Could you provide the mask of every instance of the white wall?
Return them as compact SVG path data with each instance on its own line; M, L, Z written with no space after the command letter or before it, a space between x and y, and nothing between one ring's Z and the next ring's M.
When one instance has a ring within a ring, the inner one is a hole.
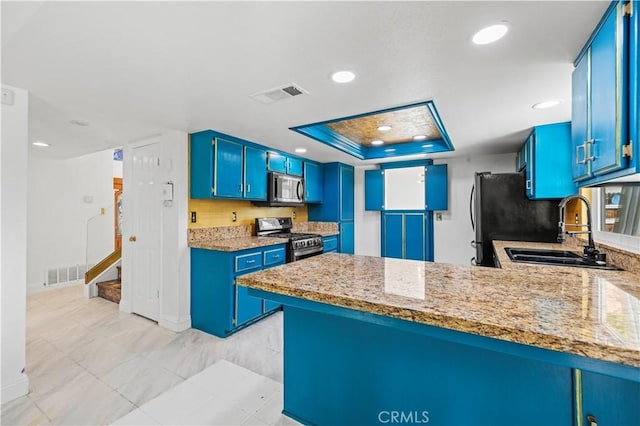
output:
M160 182L174 182L174 199L170 206L158 206L162 211L162 233L160 241L162 272L161 271L159 325L174 331L181 331L191 327L190 310L190 252L187 243L188 177L188 134L177 131L169 131L124 147L123 195L124 209L123 214L122 295L120 310L127 312L133 312L131 303L135 284L133 280L134 257L127 239L130 233L127 227L127 211L127 188L131 183L128 178L132 172L132 146L148 143L158 143L160 151L160 166L157 177Z
M28 393L29 381L25 372L26 324L26 224L27 200L28 106L28 91L3 85L2 90L10 90L14 96L13 105L2 103L2 135L0 153L0 170L1 182L0 205L0 233L2 237L0 248L1 309L1 403L6 402Z
M469 245L475 236L470 224L469 211L469 198L475 172L481 172L486 171L506 173L515 171L515 154L509 154L445 159L434 161L435 164L448 164L448 173L449 209L442 213L442 221L434 221L434 261L464 265L470 265L470 260L475 254L475 250ZM380 256L381 252L381 224L380 213L375 211L364 211L364 171L368 168L375 168L374 166L355 168L355 254L363 255Z
M381 256L381 216L379 211L364 211L364 176L365 170L376 168L373 166L366 166L364 167L356 167L354 176L355 186L355 209L354 216L355 234L354 236L355 240L354 253L358 255Z
M442 213L443 221L434 221L434 261L438 262L459 264L469 266L471 258L475 256L475 251L469 243L476 238L470 222L469 207L469 200L471 188L474 182L474 173L488 171L496 173L507 173L515 171L515 154L509 154L446 159L434 161L435 164L448 164L448 181L449 201L448 210Z
M84 265L88 257L89 263L95 263L111 252L114 246L113 235L113 156L112 149L67 160L58 160L29 157L28 185L27 238L27 279L29 291L41 290L46 279L46 269L80 265ZM100 215L103 207L105 215Z

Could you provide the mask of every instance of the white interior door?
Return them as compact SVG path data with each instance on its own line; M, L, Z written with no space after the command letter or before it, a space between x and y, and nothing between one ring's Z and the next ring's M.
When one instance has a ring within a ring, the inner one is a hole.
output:
M132 171L132 183L130 193L124 195L128 200L127 207L132 209L131 214L126 216L132 221L130 228L131 234L122 242L130 245L131 250L132 266L131 277L132 311L143 316L157 321L159 316L159 298L161 259L161 209L159 173L159 143L153 143L133 148Z

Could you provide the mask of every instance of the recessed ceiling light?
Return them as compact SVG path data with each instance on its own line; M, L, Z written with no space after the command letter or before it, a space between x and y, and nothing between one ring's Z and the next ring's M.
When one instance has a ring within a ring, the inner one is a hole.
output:
M549 100L537 103L533 105L532 106L533 109L545 109L554 107L560 104L561 100L556 99L554 100Z
M71 120L70 123L71 124L82 127L86 127L89 126L89 123L77 120Z
M41 147L48 147L51 145L47 143L42 141L36 141L32 143L34 146Z
M331 74L331 78L334 82L339 83L347 83L352 81L355 79L355 75L356 74L351 71L345 70L341 70L343 71L338 71Z
M307 149L305 148L296 148L295 151L297 153L306 153L307 151Z
M484 45L492 43L497 41L503 37L508 31L508 27L504 21L503 23L492 25L482 29L475 33L472 39L473 43L479 45Z
M415 135L414 137L413 135L413 140L417 141L424 140L428 137L425 135Z
M382 131L383 132L391 130L392 127L389 125L382 125L377 128L378 131Z
M371 145L378 146L384 144L384 141L380 140L372 140L371 143Z
M395 150L395 148L389 148L385 149L385 152L394 152Z
M433 144L426 144L422 145L422 148L429 148L433 147Z

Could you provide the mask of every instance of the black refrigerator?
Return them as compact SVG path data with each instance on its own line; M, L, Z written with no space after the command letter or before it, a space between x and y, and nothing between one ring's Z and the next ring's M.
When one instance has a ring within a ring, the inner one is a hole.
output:
M502 174L494 174L489 172L475 173L475 183L471 190L470 205L470 212L472 225L475 231L475 240L471 243L476 249L476 254L471 263L480 266L495 267L492 240L548 242L556 242L558 233L559 210L558 205L561 199L543 200L531 200L526 196L524 175L516 173Z

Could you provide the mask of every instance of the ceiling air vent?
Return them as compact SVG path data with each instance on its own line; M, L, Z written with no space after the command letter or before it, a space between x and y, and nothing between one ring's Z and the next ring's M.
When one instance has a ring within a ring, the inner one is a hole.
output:
M285 99L308 93L307 91L294 83L289 84L285 85L259 92L252 95L250 97L261 103L265 104L269 104Z

